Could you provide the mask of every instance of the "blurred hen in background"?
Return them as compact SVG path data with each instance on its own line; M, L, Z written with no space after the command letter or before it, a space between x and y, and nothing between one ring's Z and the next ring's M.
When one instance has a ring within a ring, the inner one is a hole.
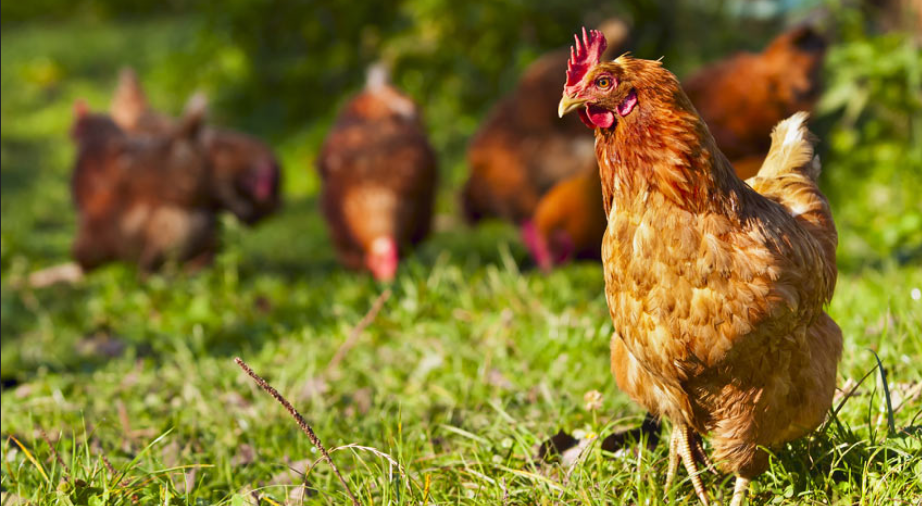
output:
M730 160L738 176L743 179L753 176L761 166L771 142L770 133L775 125L795 112L812 110L820 91L820 71L824 60L826 41L811 26L800 26L783 33L774 39L761 54L740 53L702 68L686 79L685 90L717 141L718 146ZM600 259L600 248L607 221L601 205L601 193L597 164L592 169L560 182L542 197L531 219L523 228L523 240L538 265L545 270L575 258ZM554 108L549 98L546 107Z
M540 199L532 219L522 226L522 239L539 268L547 272L555 265L574 259L599 260L601 240L607 223L606 217L601 205L602 197L601 184L597 167L594 163L591 168L558 183Z
M91 113L82 101L76 104L71 136L78 150L71 183L72 195L78 216L76 236L72 248L73 256L83 270L90 270L109 262L119 260L135 263L144 272L155 270L168 260L209 262L216 246L214 215L210 205L208 164L199 140L205 109L204 100L199 97L190 103L182 119L162 135L140 138L128 136L109 116Z
M466 219L471 223L487 218L498 218L518 224L530 218L542 195L560 180L596 166L592 137L575 117L560 119L556 113L556 104L560 99L559 83L561 76L565 75L569 50L562 48L541 57L527 68L513 91L494 105L470 144L467 155L470 174L462 192L462 204ZM600 27L612 43L606 56L611 57L626 46L629 30L625 23L619 20L609 20Z
M280 205L280 166L271 149L258 139L236 131L205 126L200 137L211 169L210 191L218 209L229 211L246 224L254 224L275 212ZM171 130L175 121L171 118L152 109L140 82L133 70L125 69L121 73L110 107L110 113L116 124L131 135L142 136L154 136L163 135Z
M684 80L684 89L716 139L718 145L731 162L740 178L744 179L756 175L770 146L770 131L777 123L798 111L812 111L820 92L820 74L826 51L826 40L811 27L801 26L788 31L775 38L762 53L740 53L702 68Z
M395 276L400 256L405 254L409 247L422 241L430 232L437 176L436 158L423 127L418 106L390 84L387 69L381 64L370 67L365 89L349 101L338 117L322 146L317 165L322 180L321 207L341 262L350 269L367 269L379 280L390 280Z

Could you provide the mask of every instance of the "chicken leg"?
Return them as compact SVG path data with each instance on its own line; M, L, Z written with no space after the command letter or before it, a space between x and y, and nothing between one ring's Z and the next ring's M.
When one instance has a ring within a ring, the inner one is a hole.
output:
M749 488L750 483L750 479L745 478L737 476L734 489L734 493L731 501L729 506L742 506L745 496Z
M668 461L668 465L664 489L667 496L674 480L677 470L679 461L678 446L677 430L674 428L670 441L670 447Z
M709 501L701 479L697 464L697 456L703 453L692 429L683 425L676 425L673 429L670 445L670 451L665 488L668 493L676 473L680 457L689 475L698 498L704 506L709 506Z
M702 438L700 434L693 434L693 439L689 441L691 448L695 455L695 457L699 463L703 464L706 470L715 475L719 474L714 464L704 450Z

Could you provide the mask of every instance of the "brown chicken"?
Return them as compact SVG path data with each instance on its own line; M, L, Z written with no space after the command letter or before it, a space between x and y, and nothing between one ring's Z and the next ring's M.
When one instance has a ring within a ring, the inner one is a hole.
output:
M753 176L761 167L769 147L771 129L783 119L800 110L811 110L818 94L819 84L818 72L824 59L825 41L810 27L799 27L780 35L761 54L740 54L703 68L692 75L686 82L686 91L714 136L718 146L730 160L737 175L743 179ZM600 259L601 242L606 226L604 211L600 203L599 185L579 184L576 180L585 182L585 175L581 174L559 182L558 186L542 196L532 219L523 229L526 245L538 264L546 269L552 266L575 258Z
M767 469L769 455L764 451L805 435L821 423L831 403L842 342L841 330L823 310L832 297L837 275L835 260L837 235L827 201L816 186L820 168L801 112L776 126L767 160L749 186L739 179L673 74L656 62L624 56L608 63L600 60L606 42L600 32L584 33L572 56L558 114L575 111L595 129L597 157L601 171L603 202L609 221L602 248L607 300L614 328L611 344L611 367L619 387L649 411L672 421L673 429L666 490L671 486L680 457L703 504L709 503L695 460L702 454L696 435L707 435L718 467L737 476L732 506L741 505L751 480Z
M566 118L562 121L553 114L553 105L559 100L559 79L565 73L568 51L563 48L543 56L528 67L514 90L493 107L486 120L471 141L467 155L471 174L462 191L462 204L466 219L472 223L485 218L496 217L519 224L531 217L542 195L560 180L596 167L592 139L576 118ZM612 40L626 41L628 32L626 25L617 19L604 24L602 28Z
M78 216L77 230L72 253L82 270L90 270L110 261L120 260L136 263L143 272L155 270L167 260L202 262L210 260L215 246L213 214L210 209L207 162L198 142L204 110L203 104L194 104L170 134L162 138L135 139L127 135L107 116L91 113L82 101L75 106L75 121L70 132L78 151L72 181L72 193Z
M321 206L341 262L350 269L368 269L377 280L392 280L397 270L399 258L411 246L423 240L429 233L433 209L437 172L435 155L427 139L416 104L389 84L386 71L377 65L370 70L366 88L345 106L324 142L317 163L322 182Z
M206 153L212 173L210 190L217 208L229 211L246 224L255 224L276 211L280 205L280 168L276 158L269 147L253 137L229 130L205 126L199 139ZM128 133L137 136L160 136L169 134L175 127L175 120L151 109L143 89L134 71L125 68L121 73L110 107L110 113L115 123Z
M743 179L753 176L760 169L762 160L770 147L769 133L776 124L798 111L812 111L821 90L819 76L825 56L827 42L810 26L801 26L788 31L775 38L761 54L741 53L700 69L683 82L686 93L708 126L718 145Z
M598 169L594 164L589 169L558 183L540 199L532 219L521 226L522 239L535 261L542 270L549 271L555 266L574 259L598 260L600 255L600 245L606 225L606 218L601 206L602 196Z

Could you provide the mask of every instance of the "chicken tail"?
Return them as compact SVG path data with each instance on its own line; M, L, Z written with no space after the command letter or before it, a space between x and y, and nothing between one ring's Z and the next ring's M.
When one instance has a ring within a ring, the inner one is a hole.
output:
M824 264L828 270L826 278L830 283L828 290L830 297L836 280L835 253L837 245L837 233L828 202L820 190L817 183L821 170L819 157L814 154L814 138L806 128L807 113L800 111L777 125L773 131L770 151L757 175L746 181L757 192L780 205L818 241L825 259Z
M782 121L775 126L771 135L772 142L771 147L761 168L755 178L774 178L790 173L799 173L807 177L815 183L819 176L821 169L818 157L814 156L814 144L815 138L806 127L806 122L809 115L805 112L801 111Z

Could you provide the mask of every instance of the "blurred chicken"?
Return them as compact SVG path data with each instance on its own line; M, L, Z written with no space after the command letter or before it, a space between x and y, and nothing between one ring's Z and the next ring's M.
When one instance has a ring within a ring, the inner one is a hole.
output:
M826 51L826 40L809 26L801 26L788 31L775 38L762 53L741 53L700 69L683 82L686 93L708 126L718 145L744 179L755 174L770 146L769 133L776 124L798 111L811 111L819 95L820 87L820 74Z
M379 280L391 280L395 275L400 257L411 246L423 240L429 233L432 214L437 172L435 156L426 136L416 104L389 84L386 70L381 65L370 68L365 90L351 100L345 107L325 140L318 159L318 168L322 181L321 206L341 262L351 269L367 269Z
M137 139L127 136L108 116L91 113L83 102L75 105L75 121L70 133L77 147L77 159L72 178L72 193L78 216L77 230L72 254L83 270L90 270L110 261L121 260L136 263L143 272L155 270L167 260L208 262L215 248L214 221L208 190L209 168L198 140L205 104L193 102L184 117L166 137Z
M719 148L729 157L737 175L743 179L753 176L760 168L769 147L771 129L775 124L799 110L812 109L819 87L818 72L823 62L825 43L810 27L800 27L779 35L761 55L739 54L701 69L688 79L687 93L714 135ZM530 226L523 230L526 245L537 263L546 270L552 266L576 258L600 259L601 242L606 226L604 211L601 205L598 174L595 174L595 185L586 184L585 175L581 174L562 181L540 199Z
M576 259L599 260L601 240L606 226L605 215L601 206L602 198L601 187L597 167L593 167L560 182L541 198L532 218L521 227L523 241L531 253L535 261L542 270L548 271L557 265Z
M464 187L461 198L465 216L470 223L485 218L496 217L520 224L531 217L542 195L560 180L596 167L592 139L575 117L561 120L554 115L554 107L559 98L559 79L565 73L568 50L564 48L542 56L526 70L515 89L495 105L471 142L468 151L470 176ZM609 54L614 54L628 38L628 28L621 20L613 20L603 24L602 29L616 43Z
M808 115L799 112L775 127L767 160L749 186L740 180L674 76L658 62L623 56L613 61L600 61L605 42L601 32L584 33L569 64L559 115L575 111L595 130L604 206L609 218L602 249L607 300L614 329L611 345L611 367L619 387L655 415L669 419L674 426L665 488L668 493L681 458L702 504L709 502L696 465L703 452L696 435L708 435L717 467L737 477L731 506L741 506L751 481L769 467L766 448L778 451L783 443L805 436L822 422L834 396L837 363L842 349L842 332L824 310L833 295L837 274L835 259L837 235L828 204L816 184L820 169L805 122Z
M280 168L276 158L269 147L253 137L229 130L210 127L205 127L200 138L211 168L211 192L218 208L228 210L244 223L254 224L275 212L280 205ZM137 136L159 136L168 134L175 128L173 119L152 110L136 74L130 69L124 69L120 75L110 108L110 113L115 123L128 133Z

